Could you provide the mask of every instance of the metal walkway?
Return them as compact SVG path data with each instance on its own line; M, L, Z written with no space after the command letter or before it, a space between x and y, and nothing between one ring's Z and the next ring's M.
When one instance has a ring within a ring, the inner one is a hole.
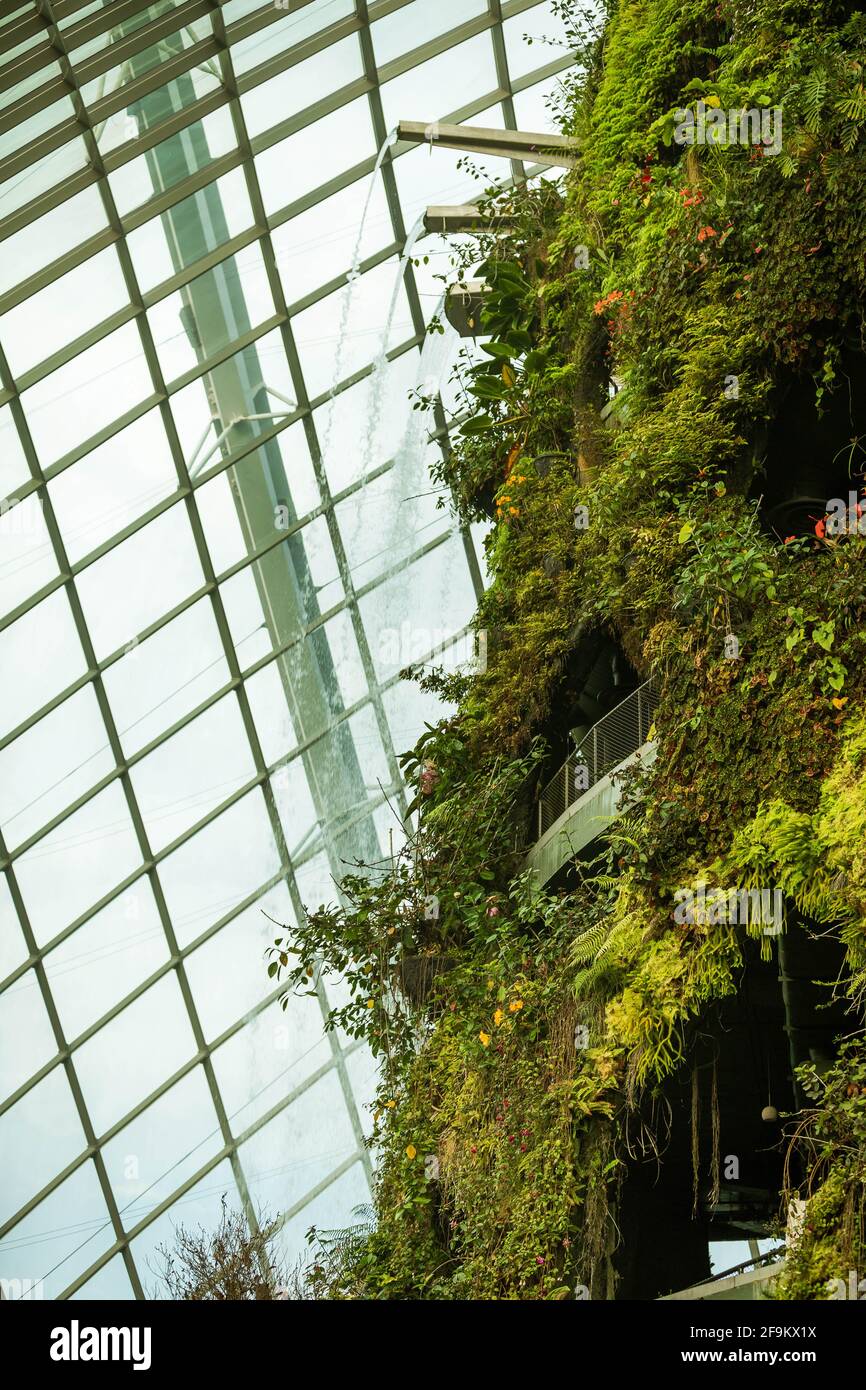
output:
M658 695L649 679L600 720L589 732L542 791L538 805L537 840L527 856L527 866L534 869L539 887L548 882L560 868L601 833L624 810L621 774L636 762L648 767L656 755L656 743L648 739Z

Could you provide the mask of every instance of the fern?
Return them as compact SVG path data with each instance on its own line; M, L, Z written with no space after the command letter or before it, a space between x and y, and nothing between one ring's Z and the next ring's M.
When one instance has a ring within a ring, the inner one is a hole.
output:
M572 960L576 963L592 959L604 946L608 937L609 927L606 922L600 922L581 934L572 945Z
M806 129L813 133L817 133L820 127L820 121L821 113L825 103L828 89L828 82L826 74L822 69L813 73L805 80L803 88L803 97Z

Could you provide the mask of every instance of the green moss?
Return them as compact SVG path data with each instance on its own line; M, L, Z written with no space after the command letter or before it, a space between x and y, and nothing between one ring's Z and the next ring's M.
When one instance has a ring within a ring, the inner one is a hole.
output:
M419 789L420 826L398 870L353 878L346 912L315 915L285 948L301 951L298 982L324 962L349 973L353 1002L336 1020L371 1041L385 1068L377 1108L377 1230L341 1260L324 1286L333 1297L454 1298L563 1298L579 1283L609 1298L623 1137L631 1108L687 1059L694 1024L736 987L743 949L734 928L674 923L673 889L695 882L781 885L796 905L838 933L847 950L852 998L864 994L866 774L865 540L784 545L762 531L757 512L763 443L790 371L824 403L842 388L840 362L863 342L866 251L866 103L862 85L866 24L840 3L791 0L645 0L616 6L585 78L571 82L569 128L581 139L581 158L561 193L551 186L509 194L510 231L482 239L495 296L488 325L499 347L464 379L470 418L440 476L469 520L487 495L497 508L487 552L493 579L477 618L490 637L488 669L474 678L438 678L438 689L458 699L458 714L427 734L406 769ZM660 677L656 763L638 779L642 800L567 896L532 898L519 866L550 718L569 701L569 665L584 635L613 632L639 672ZM860 1121L811 1194L809 1231L777 1296L817 1296L852 1247L845 1184L863 1170ZM726 107L784 105L784 146L779 158L758 158L750 147L683 149L670 141L674 111L701 97ZM409 962L437 962L424 998L401 992ZM599 419L611 373L625 383L619 429ZM420 909L431 893L443 909L433 928ZM742 658L725 660L724 637L736 632ZM825 1115L839 1114L840 1092L827 1088ZM425 1177L425 1154L437 1158L439 1179ZM576 506L588 508L589 528L575 529Z

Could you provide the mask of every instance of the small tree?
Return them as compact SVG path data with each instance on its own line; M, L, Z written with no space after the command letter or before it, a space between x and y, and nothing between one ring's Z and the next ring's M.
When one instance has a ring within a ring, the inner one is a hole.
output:
M252 1233L243 1212L229 1210L223 1195L221 1217L217 1230L211 1233L201 1226L195 1231L179 1225L175 1231L174 1244L157 1246L160 1267L156 1272L168 1297L176 1301L267 1301L286 1296L287 1276L282 1262L273 1255L270 1248L279 1227L278 1219L260 1218L257 1231Z

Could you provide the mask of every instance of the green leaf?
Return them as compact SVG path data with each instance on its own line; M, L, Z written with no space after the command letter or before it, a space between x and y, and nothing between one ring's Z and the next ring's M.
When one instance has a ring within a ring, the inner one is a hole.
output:
M689 520L684 523L679 532L678 537L678 543L682 545L686 543L694 532L694 524Z
M464 437L468 437L480 434L494 427L496 422L487 414L482 414L464 422L460 428L460 432Z

